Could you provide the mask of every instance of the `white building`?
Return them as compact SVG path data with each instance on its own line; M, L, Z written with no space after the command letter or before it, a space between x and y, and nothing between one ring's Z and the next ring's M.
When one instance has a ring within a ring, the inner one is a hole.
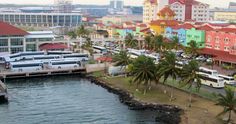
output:
M204 3L199 2L194 0L184 0L186 1L180 0L170 0L169 3L171 8L175 13L176 14L175 19L179 21L187 21L191 20L199 22L206 22L210 20L210 18L209 5Z
M149 23L153 20L155 20L159 17L157 17L157 13L167 5L168 5L168 0L145 0L143 6L143 23Z

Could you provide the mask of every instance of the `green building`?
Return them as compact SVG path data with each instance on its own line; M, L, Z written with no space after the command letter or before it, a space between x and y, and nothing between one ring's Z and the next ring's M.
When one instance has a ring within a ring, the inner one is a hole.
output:
M191 29L186 31L186 43L188 47L190 45L188 45L191 41L195 41L197 44L198 48L204 48L205 46L205 31L203 30L197 30L194 28Z

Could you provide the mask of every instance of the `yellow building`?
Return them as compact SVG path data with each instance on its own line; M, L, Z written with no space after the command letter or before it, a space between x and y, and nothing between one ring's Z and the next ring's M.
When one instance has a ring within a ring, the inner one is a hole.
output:
M219 21L229 21L236 22L236 11L234 10L223 10L221 11L215 11L213 14L213 19Z
M156 13L158 12L158 5L157 0L145 0L143 6L143 23L150 23L151 21L156 19L157 17Z
M166 27L170 27L178 25L178 20L177 22L174 18L175 16L175 12L172 10L171 10L169 6L166 6L166 7L159 11L159 13L157 13L158 17L156 20L152 21L151 20L150 26L150 30L151 28L152 32L158 35L163 35L165 32Z

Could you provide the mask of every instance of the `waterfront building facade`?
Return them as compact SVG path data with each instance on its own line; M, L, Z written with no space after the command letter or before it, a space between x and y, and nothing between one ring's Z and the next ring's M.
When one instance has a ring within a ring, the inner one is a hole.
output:
M75 13L27 13L19 12L21 13L9 12L1 12L0 15L0 21L3 21L13 25L22 26L42 27L58 27L56 26L65 27L72 27L79 26L81 23L81 14Z

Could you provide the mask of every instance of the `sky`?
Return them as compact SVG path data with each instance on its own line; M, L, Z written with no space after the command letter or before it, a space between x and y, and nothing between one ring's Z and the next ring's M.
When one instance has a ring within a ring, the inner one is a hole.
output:
M0 0L0 4L4 3L5 5L5 3L14 4L42 4L46 5L49 4L53 4L53 1L55 0ZM211 8L216 7L227 7L230 1L234 1L236 2L235 0L198 0L198 1L210 4L210 6ZM76 3L81 4L100 4L98 5L107 4L109 3L109 0L73 0L73 3L76 4ZM144 0L124 0L126 6L127 5L141 6Z

